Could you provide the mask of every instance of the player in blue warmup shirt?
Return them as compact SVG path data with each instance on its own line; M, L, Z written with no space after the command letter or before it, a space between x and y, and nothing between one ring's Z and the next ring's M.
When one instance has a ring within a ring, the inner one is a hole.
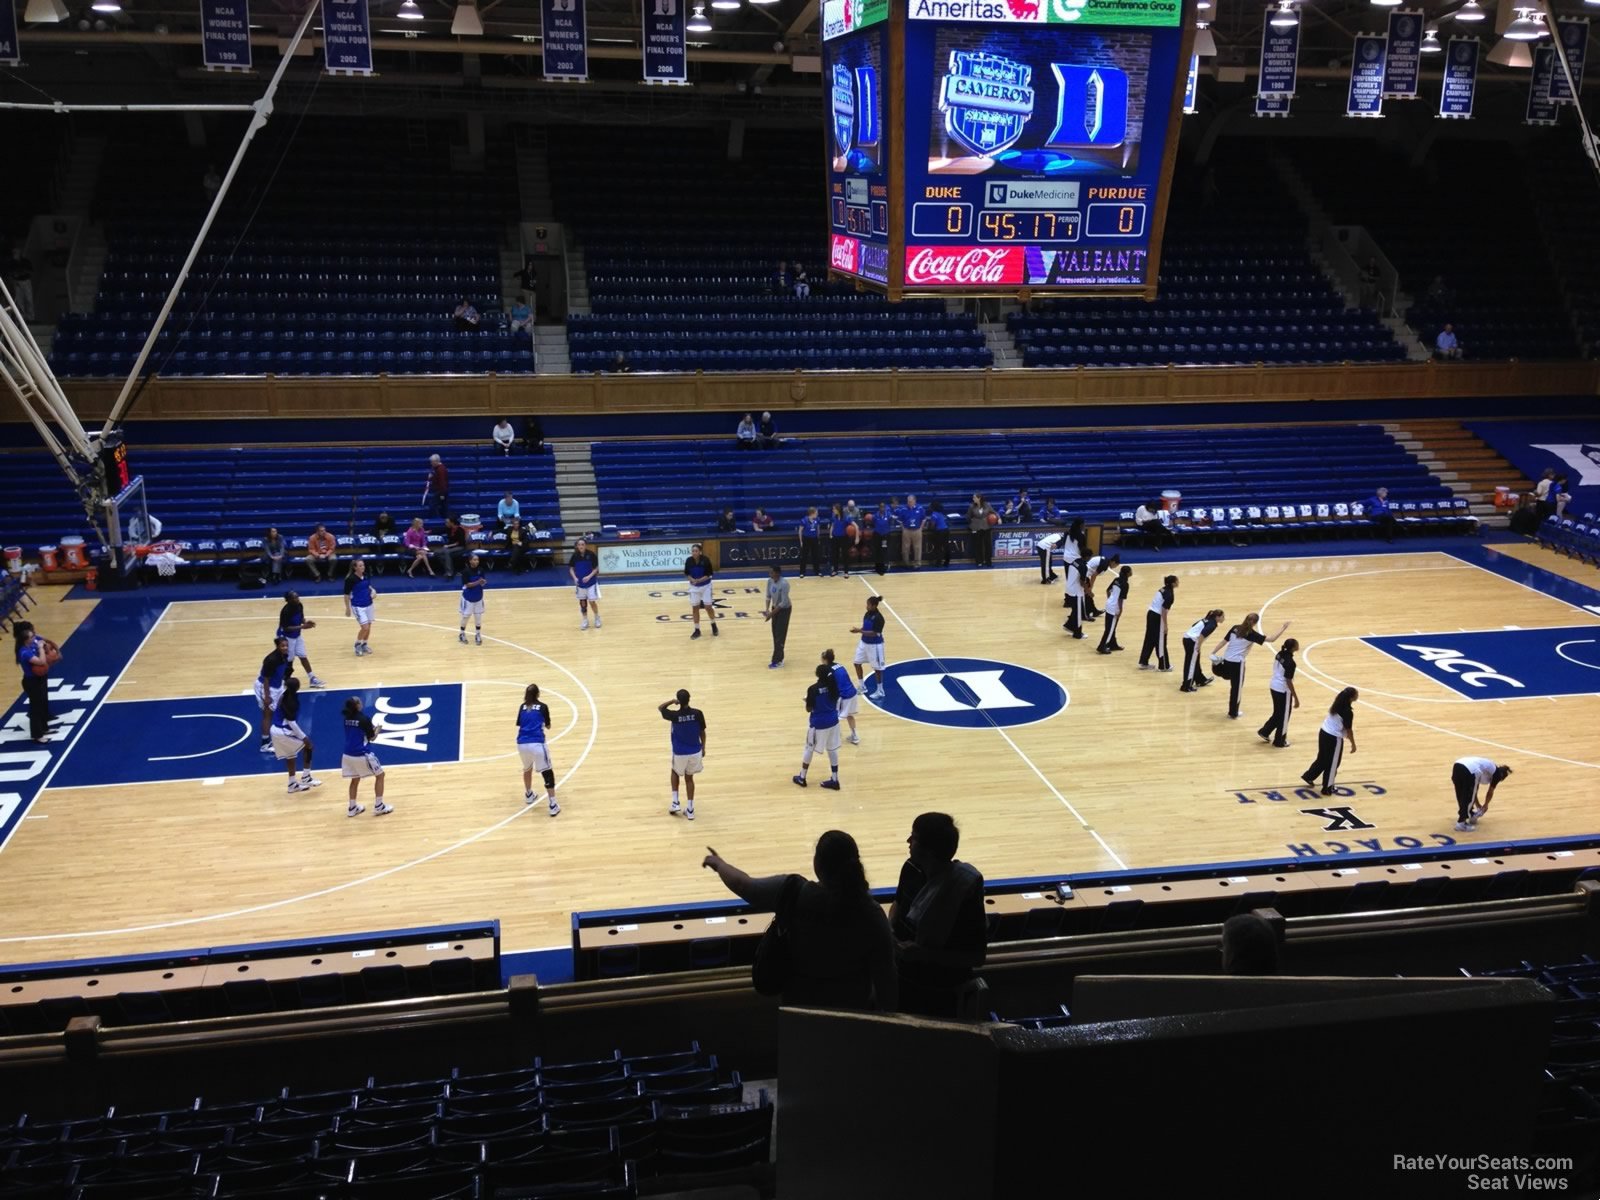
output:
M569 563L569 575L573 582L580 609L581 621L580 630L587 630L589 626L589 612L592 607L594 618L594 626L598 631L602 626L599 605L601 595L598 557L585 538L578 538Z
M930 535L928 560L942 567L948 567L950 563L949 520L941 502L936 501L930 504L927 521Z
M291 794L310 790L323 784L312 777L310 768L314 747L308 735L298 722L299 710L299 681L291 675L286 681L282 695L274 713L271 733L273 750L279 760L285 763L289 777L287 791ZM303 768L297 775L297 759Z
M816 507L811 506L797 528L797 535L800 545L799 577L804 579L808 562L814 566L816 574L820 579L823 572L820 536L821 524Z
M694 820L695 776L702 770L707 741L705 717L701 711L690 706L690 692L681 688L676 694L675 701L667 701L658 706L661 717L671 723L671 803L668 815L677 815L682 811L688 820ZM680 776L687 794L687 808L680 811L679 794Z
M342 709L344 736L341 774L350 781L347 815L355 817L366 810L357 801L360 779L373 777L375 798L374 815L379 816L391 813L394 809L384 801L384 770L370 744L378 735L381 727L365 715L361 698L355 695L346 699Z
M547 732L551 727L552 721L548 706L540 700L540 688L532 683L525 690L525 696L517 717L517 746L522 763L526 805L533 805L536 799L532 780L534 770L540 770L547 794L549 816L554 818L562 811L557 801L555 775L548 751Z
M814 752L825 751L828 755L831 772L830 778L819 785L828 790L839 790L838 766L839 734L839 694L832 671L827 663L817 665L815 673L816 681L807 690L805 704L808 714L808 733L802 756L801 771L793 777L793 782L800 787L807 787L807 774Z
M696 542L691 549L691 554L684 562L684 573L688 581L694 629L690 640L701 638L700 615L702 609L707 613L713 637L719 636L713 594L714 567L700 544Z
M829 668L839 696L838 709L839 715L846 720L850 731L848 741L854 745L860 745L860 740L857 731L856 718L859 702L859 691L845 666L836 664L835 653L831 648L823 651L822 660Z
M324 688L325 684L315 673L310 663L303 635L304 630L316 628L316 622L305 619L303 602L296 591L285 592L283 605L280 610L278 636L288 639L290 656L298 658L308 677L309 686L314 689Z
M285 682L293 670L293 661L289 653L289 640L281 635L274 640L274 649L263 659L254 688L254 693L261 710L261 737L259 749L264 753L272 753L270 730L273 715L283 694Z
M367 579L365 560L357 558L353 563L344 583L345 615L357 619L358 627L354 648L357 656L370 654L369 638L374 617L374 602L376 591Z
M859 627L854 627L849 631L861 635L853 660L857 681L863 680L863 665L870 666L874 674L873 686L867 693L869 699L880 700L884 699L883 676L886 665L883 631L886 622L879 609L882 597L875 595L868 598L866 612Z
M859 525L856 537L852 540L849 531L854 522L845 513L843 505L835 503L832 508L832 514L829 522L830 542L830 572L836 576L849 577L849 559L854 547L859 541Z
M918 569L922 565L923 549L923 528L927 518L927 508L917 501L915 494L908 496L897 514L902 524L902 557L906 564Z
M481 566L479 554L470 554L463 576L463 586L459 609L461 618L458 639L461 644L466 644L466 625L469 614L475 620L475 644L482 646L482 620L485 609L484 590L487 582Z

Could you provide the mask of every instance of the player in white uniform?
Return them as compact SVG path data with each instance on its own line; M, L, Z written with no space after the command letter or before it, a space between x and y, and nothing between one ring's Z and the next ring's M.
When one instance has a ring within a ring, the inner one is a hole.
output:
M313 778L310 768L314 747L309 736L298 722L299 710L299 680L291 675L286 681L280 700L275 710L271 732L272 748L278 760L285 763L289 779L287 791L292 794L321 786L321 781ZM303 765L297 774L297 759Z
M1337 694L1319 730L1319 746L1317 758L1302 777L1306 785L1315 785L1317 774L1322 774L1321 795L1334 795L1338 768L1342 759L1343 742L1348 739L1351 752L1355 753L1357 749L1353 726L1353 704L1360 696L1355 687L1346 687Z
M1454 828L1460 832L1475 832L1476 823L1486 812L1499 784L1512 773L1512 768L1482 757L1469 756L1456 760L1452 769L1452 781L1458 804L1458 820ZM1479 784L1487 784L1488 791L1480 805L1475 798Z
M694 628L690 640L700 638L700 614L703 608L709 618L712 636L716 638L719 634L714 605L713 594L714 567L700 544L696 542L691 549L691 554L684 562L684 573L687 579Z
M458 639L460 643L466 644L466 625L469 615L475 620L475 644L482 646L482 625L485 608L484 591L487 582L481 566L479 554L473 553L469 557L463 576L463 585L460 603L460 628Z

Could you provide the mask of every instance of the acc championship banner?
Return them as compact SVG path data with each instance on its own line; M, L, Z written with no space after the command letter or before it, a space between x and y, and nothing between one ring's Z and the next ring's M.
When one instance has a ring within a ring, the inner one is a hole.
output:
M686 20L683 9L683 0L644 0L641 6L643 15L643 77L646 82L687 83L687 53Z
M543 77L548 80L587 80L587 49L585 0L540 0L541 14ZM649 0L650 6L654 7L654 0Z
M1558 69L1555 48L1546 46L1535 49L1524 123L1532 125L1553 125L1557 123L1559 107L1551 97L1554 76Z
M1277 28L1270 24L1271 9L1264 18L1264 24L1255 112L1259 116L1288 116L1297 82L1297 62L1300 27Z
M331 72L372 73L373 63L367 0L324 0L323 8L326 69Z
M691 555L693 543L630 542L604 543L597 546L601 581L609 575L644 574L682 574L685 560Z
M1183 107L1184 114L1191 114L1197 111L1198 58L1198 54L1192 54L1186 77Z
M207 69L249 69L252 63L247 0L200 0L202 35L203 63Z
M1557 23L1558 35L1574 80L1581 90L1583 83L1589 27L1588 18L1558 18ZM1572 91L1559 61L1554 61L1552 81L1549 95L1551 99L1559 103L1571 103Z
M1443 118L1468 119L1472 118L1479 51L1477 38L1450 38L1447 47L1440 101L1439 116Z
M1387 39L1385 35L1357 35L1354 42L1349 89L1347 100L1347 117L1381 117L1384 82Z
M1386 99L1413 99L1417 98L1421 58L1421 41L1424 28L1423 13L1403 9L1392 11L1389 16L1383 94Z
M14 0L0 0L0 64L18 65L20 61L16 16Z

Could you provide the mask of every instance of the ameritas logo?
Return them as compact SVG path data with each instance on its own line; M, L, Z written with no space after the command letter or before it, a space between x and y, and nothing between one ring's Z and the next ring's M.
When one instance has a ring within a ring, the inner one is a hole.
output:
M823 11L823 41L829 41L849 33L887 21L889 10L889 0L825 0Z
M1078 24L1177 27L1181 21L1181 0L910 0L908 15L913 20L949 22Z

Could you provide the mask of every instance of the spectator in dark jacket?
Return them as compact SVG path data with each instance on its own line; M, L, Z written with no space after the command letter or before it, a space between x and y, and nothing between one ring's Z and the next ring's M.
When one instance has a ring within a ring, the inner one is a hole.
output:
M782 995L783 1004L793 1006L895 1011L899 999L893 945L888 919L869 891L855 839L841 831L826 831L817 842L813 861L816 883L798 875L777 875L755 878L726 862L712 849L701 865L716 872L726 887L758 910L780 912L788 924L790 939L789 968Z
M959 993L986 956L987 932L983 877L974 867L955 859L960 833L952 817L943 813L925 813L915 818L908 840L909 856L902 868L890 916L900 980L900 1010L945 1017L958 1015Z

